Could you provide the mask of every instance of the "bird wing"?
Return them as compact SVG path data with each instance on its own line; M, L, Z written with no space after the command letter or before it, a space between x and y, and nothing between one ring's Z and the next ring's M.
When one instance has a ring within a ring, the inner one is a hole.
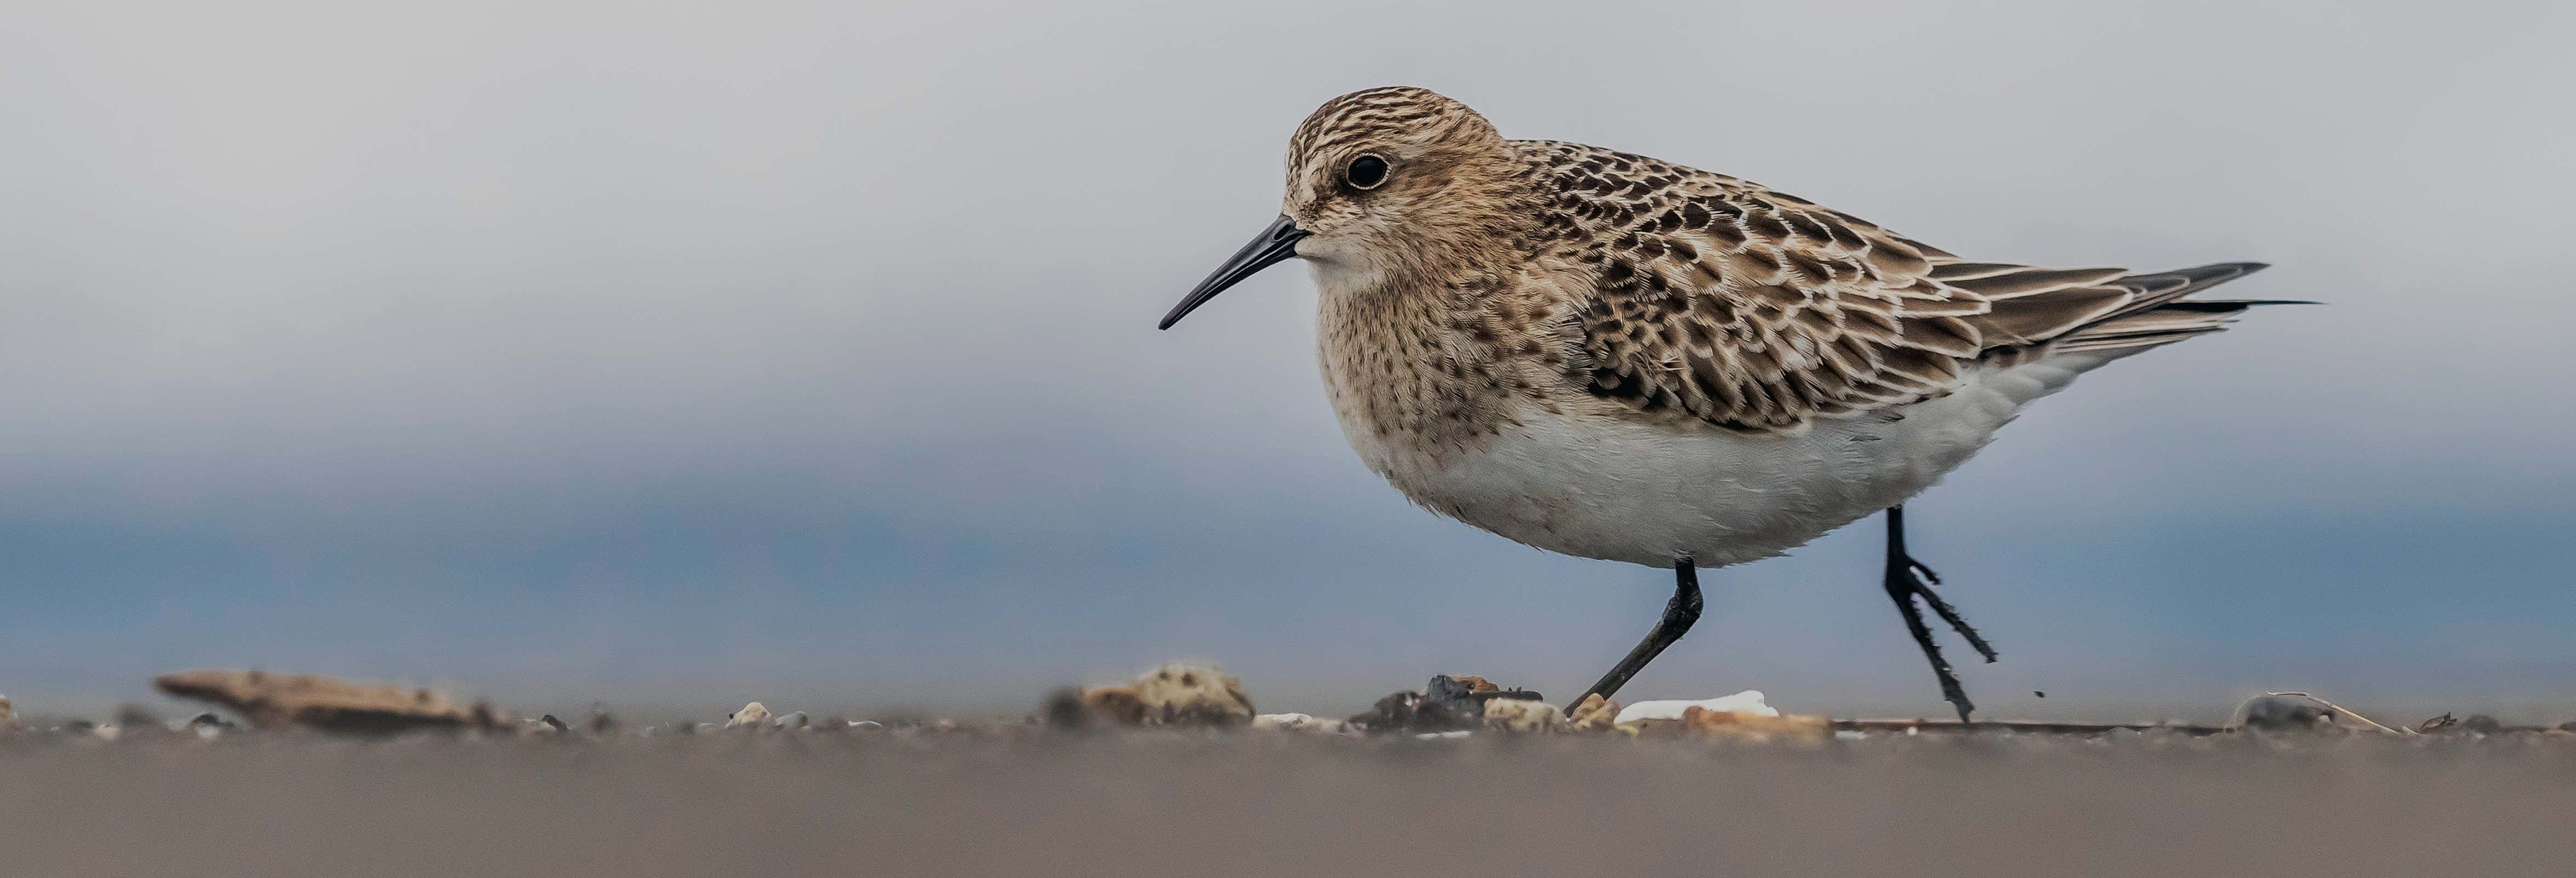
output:
M2138 316L2113 345L2156 344L2215 328L2233 313L2210 316L2209 326L2149 318L2157 305L2260 266L2242 264L2135 277L2119 267L2055 269L2003 263L1970 262L1840 212L1738 179L1637 156L1573 144L1527 142L1541 152L1541 188L1557 194L1543 225L1555 234L1560 260L1579 276L1569 329L1579 330L1584 355L1572 377L1598 396L1623 400L1643 409L1677 409L1726 427L1767 432L1799 429L1814 419L1880 411L1949 393L1960 385L1962 366L2008 351L2025 351L2100 323Z

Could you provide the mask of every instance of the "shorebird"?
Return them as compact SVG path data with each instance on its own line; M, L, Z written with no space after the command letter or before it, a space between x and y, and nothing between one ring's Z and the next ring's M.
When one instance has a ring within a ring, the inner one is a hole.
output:
M1342 95L1311 113L1290 138L1282 215L1184 297L1159 323L1163 330L1256 271L1294 257L1308 261L1319 292L1318 347L1327 394L1345 435L1362 460L1416 504L1541 550L1673 569L1676 591L1649 635L1585 693L1609 696L1690 628L1703 611L1697 571L1773 557L1870 514L1886 511L1885 589L1963 723L1974 709L1921 613L1927 606L1990 663L1996 652L1934 588L1940 579L1905 550L1902 504L1969 458L2031 402L2116 359L2218 330L2259 301L2185 298L2265 266L2242 261L2153 273L1970 261L1838 211L1733 177L1579 143L1507 139L1468 106L1420 87L1384 87Z

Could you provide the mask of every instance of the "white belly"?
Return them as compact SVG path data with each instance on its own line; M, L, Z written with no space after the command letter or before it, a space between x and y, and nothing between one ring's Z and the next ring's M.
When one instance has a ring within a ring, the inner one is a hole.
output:
M1436 511L1528 545L1576 556L1667 566L1685 557L1702 567L1717 567L1775 556L1850 522L1905 501L1966 460L2029 401L2063 386L2077 370L2035 363L2012 370L1972 373L1961 388L1945 397L1904 407L1896 420L1883 414L1820 421L1796 435L1752 435L1691 422L1684 427L1604 417L1552 415L1532 405L1519 413L1522 425L1443 463L1356 430L1345 430L1364 460L1412 499Z

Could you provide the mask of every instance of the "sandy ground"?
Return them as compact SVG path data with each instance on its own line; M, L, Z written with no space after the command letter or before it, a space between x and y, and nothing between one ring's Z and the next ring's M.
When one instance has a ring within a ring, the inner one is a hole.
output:
M210 741L0 736L0 876L850 875L1851 875L2566 875L2576 868L2576 835L2565 827L2576 798L2576 738L2529 735L2424 738L2117 735L2113 738L1876 736L1811 745L1743 745L1565 736L1447 740L1323 738L1284 734L1162 733L1006 739L924 735L747 733L674 737L342 740L302 734L237 734Z

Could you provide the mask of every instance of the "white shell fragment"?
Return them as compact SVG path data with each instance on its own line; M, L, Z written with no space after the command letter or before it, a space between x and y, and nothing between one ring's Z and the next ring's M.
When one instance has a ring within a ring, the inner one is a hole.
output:
M1732 695L1696 701L1684 700L1643 701L1628 705L1616 717L1613 724L1624 724L1636 720L1659 719L1679 720L1688 708L1696 706L1714 712L1743 713L1766 717L1779 717L1780 711L1765 704L1765 695L1757 690L1746 690Z

